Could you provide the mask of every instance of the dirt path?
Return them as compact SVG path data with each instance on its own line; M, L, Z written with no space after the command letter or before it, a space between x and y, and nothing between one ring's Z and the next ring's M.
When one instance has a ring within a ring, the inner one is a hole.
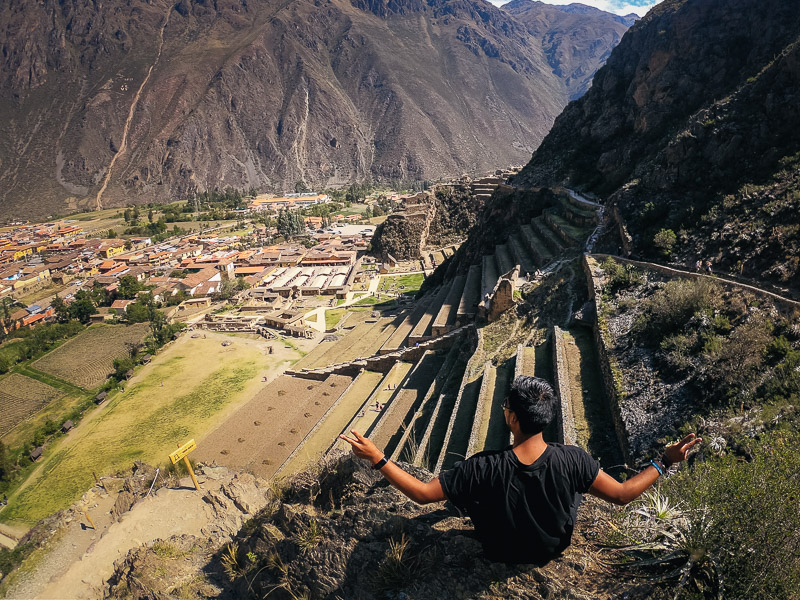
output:
M10 598L71 599L90 599L102 597L106 582L113 572L113 562L126 556L130 550L160 539L165 540L174 535L192 535L221 541L239 529L244 521L265 505L268 487L266 482L247 475L235 474L224 468L205 468L197 472L201 490L195 492L189 478L182 480L179 488L162 488L140 501L116 522L110 512L118 493L107 493L99 486L92 489L75 507L88 511L98 530L92 530L85 518L71 520L55 541L47 556L29 577L21 580L8 592Z
M96 210L100 210L103 208L101 202L102 196L110 180L114 166L118 158L123 155L127 148L127 143L128 133L142 92L149 80L155 67L158 65L162 53L164 38L164 31L168 23L173 6L170 4L165 17L165 21L160 30L158 52L152 65L150 66L146 76L136 93L130 107L128 115L123 129L122 138L119 149L112 159L107 169L103 183L96 197Z

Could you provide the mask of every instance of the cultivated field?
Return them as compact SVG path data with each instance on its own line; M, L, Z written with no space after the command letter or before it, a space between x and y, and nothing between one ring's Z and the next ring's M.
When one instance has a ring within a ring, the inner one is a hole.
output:
M14 373L0 379L0 437L2 437L17 425L52 401L63 396L63 392L46 384L20 374Z
M195 459L206 462L215 461L220 464L239 469L243 469L265 478L271 477L328 410L346 390L352 379L344 376L331 375L324 381L315 381L283 375L263 388L252 400L242 407L216 430L199 443Z
M93 326L33 363L34 368L86 389L91 389L100 385L113 370L113 359L125 357L129 349L126 344L140 344L149 332L149 324L142 323L131 325L99 325Z
M99 476L130 468L134 459L164 466L168 455L180 443L194 437L198 442L255 395L267 379L274 377L300 356L300 352L279 342L247 339L208 332L206 339L184 335L157 355L149 365L139 368L122 393L114 392L102 407L87 416L71 434L46 449L42 466L25 487L9 498L9 505L0 511L0 520L30 524L72 503L94 483L93 471ZM227 340L233 343L225 348L220 343ZM269 345L274 347L273 355L266 352Z

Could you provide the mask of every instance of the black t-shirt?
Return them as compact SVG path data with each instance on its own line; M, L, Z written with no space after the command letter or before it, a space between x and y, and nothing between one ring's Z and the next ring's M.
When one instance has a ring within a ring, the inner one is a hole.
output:
M439 477L445 496L471 518L486 555L490 560L503 562L545 564L569 546L582 494L588 491L599 471L599 463L583 450L574 446L550 443L543 454L531 465L521 463L510 447L500 451L484 451L456 464L452 470L441 473Z

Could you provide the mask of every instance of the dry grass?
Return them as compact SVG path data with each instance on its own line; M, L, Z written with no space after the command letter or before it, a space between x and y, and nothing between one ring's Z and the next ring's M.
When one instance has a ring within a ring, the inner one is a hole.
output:
M193 437L199 440L228 416L242 401L251 397L268 357L261 355L255 342L237 339L230 347L222 347L219 342L225 336L209 335L207 340L184 337L157 356L132 379L124 393L117 393L98 411L89 416L67 437L46 451L42 467L24 488L12 497L2 516L4 521L32 523L72 503L94 483L93 470L99 476L129 468L133 460L162 464L178 442L184 442Z

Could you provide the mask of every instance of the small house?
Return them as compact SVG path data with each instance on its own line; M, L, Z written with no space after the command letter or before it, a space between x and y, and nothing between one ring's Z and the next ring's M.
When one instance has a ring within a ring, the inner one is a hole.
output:
M129 369L125 374L124 376L126 380L129 380L132 376L133 378L134 373L133 369Z
M95 400L96 403L99 404L103 403L106 399L107 395L107 391L102 391L96 395Z
M63 433L66 433L70 431L74 426L74 424L72 420L68 420L63 423L63 424L61 429Z
M31 451L30 456L30 460L34 462L38 461L41 457L43 453L43 448L44 447L40 446Z
M145 365L150 363L152 359L152 358L150 354L145 354L142 358L141 362Z

